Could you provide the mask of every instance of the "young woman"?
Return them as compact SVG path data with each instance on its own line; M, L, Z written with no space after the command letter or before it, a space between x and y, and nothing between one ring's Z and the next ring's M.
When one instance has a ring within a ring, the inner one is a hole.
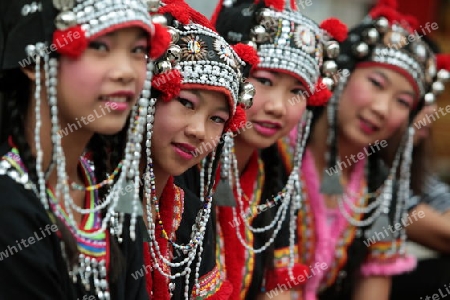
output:
M269 147L286 134L298 123L307 106L322 105L327 101L330 92L320 78L323 58L330 67L333 62L323 48L336 51L337 42L332 41L330 35L309 19L300 14L295 6L290 7L288 2L269 2L237 1L230 6L221 1L216 11L214 21L219 32L231 43L244 42L254 46L261 61L250 75L249 81L255 86L256 92L253 105L247 112L248 121L245 128L226 138L221 170L217 172L215 192L216 216L215 230L216 240L215 248L222 279L231 281L233 291L231 299L252 299L263 294L264 290L276 289L279 284L291 288L299 275L304 274L305 267L292 260L290 250L294 250L294 224L289 221L297 208L295 183L298 176L290 175L280 168L280 161L274 149L262 150ZM192 178L199 178L198 171L196 167L184 175L184 180L192 190L199 191L199 184ZM324 21L323 28L330 29L332 24L344 30L338 33L345 39L346 29L340 22L330 20L328 24ZM338 53L332 52L331 58Z
M135 212L116 222L123 229L119 240L110 223L115 214L120 186L113 186L107 195L104 191L113 179L121 183L139 161L133 158L130 146L137 141L144 122L135 113L147 105L150 88L152 62L148 56L155 58L165 51L162 45L152 47L152 38L161 34L162 27L152 25L145 3L139 0L117 1L111 6L109 1L64 1L42 1L38 2L22 1L0 1L0 71L0 90L3 95L0 176L0 224L3 229L0 238L1 259L0 263L1 299L148 299L143 279L134 280L131 275L142 263L141 231L134 225L139 220ZM119 166L109 166L104 150L111 146L104 143L100 135L117 134L125 125L131 111L134 123L130 126L129 142L126 148L126 157ZM82 156L86 149L94 151L93 165Z
M158 18L165 18L171 35L171 44L165 54L156 63L156 74L153 79L153 93L155 97L148 109L145 149L141 163L141 171L145 173L145 182L143 188L146 220L148 228L149 243L145 245L145 264L152 267L152 272L146 272L147 289L151 299L187 299L194 298L223 299L228 297L230 290L227 283L220 280L215 264L212 232L209 218L211 207L212 174L219 154L215 154L216 142L225 131L234 130L245 124L245 116L244 107L251 106L254 91L250 83L244 83L245 77L257 57L253 48L243 45L237 45L234 49L220 36L216 33L206 18L181 1L168 1L157 10ZM207 192L199 197L189 191L185 192L174 184L173 177L181 174L191 167L198 164L211 152L204 183ZM244 62L240 55L248 61Z
M436 72L435 56L426 44L418 39L411 42L409 37L414 31L414 20L396 12L394 3L386 1L378 4L364 21L349 32L349 38L341 46L342 54L338 59L338 65L351 71L351 75L341 79L328 106L328 114L319 114L315 121L302 163L302 207L298 216L299 260L306 264L326 264L326 272L312 276L301 291L300 299L388 299L390 286L390 276L411 270L415 267L415 260L405 254L404 243L405 238L404 223L411 220L405 215L410 197L410 169L412 141L411 121L425 101L433 98L442 79ZM388 163L389 171L381 165L379 153L383 147L397 147L396 154ZM386 140L400 131L402 135L400 146L388 144Z

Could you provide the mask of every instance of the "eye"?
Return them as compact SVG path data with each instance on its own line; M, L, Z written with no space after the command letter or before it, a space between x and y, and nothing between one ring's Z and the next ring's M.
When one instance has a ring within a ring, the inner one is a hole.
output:
M397 102L401 105L409 109L412 107L412 102L409 100L402 98L397 98Z
M106 44L106 43L98 41L93 41L89 43L88 48L101 51L107 51L109 50L107 45Z
M291 93L299 96L304 96L308 94L306 90L303 88L297 88L299 89L295 89L291 90Z
M261 77L254 77L254 79L258 81L261 84L267 86L272 86L273 84L271 80L267 78Z
M190 101L184 98L179 97L178 100L183 106L189 109L194 109L194 105L193 102Z
M375 87L379 89L382 89L383 87L382 82L377 79L373 78L369 78L369 80L372 84Z
M133 49L133 53L145 54L145 55L149 52L149 48L148 46L140 45L142 46L138 46Z
M211 117L211 120L216 123L221 124L226 123L224 122L228 121L223 118L218 116L215 116Z

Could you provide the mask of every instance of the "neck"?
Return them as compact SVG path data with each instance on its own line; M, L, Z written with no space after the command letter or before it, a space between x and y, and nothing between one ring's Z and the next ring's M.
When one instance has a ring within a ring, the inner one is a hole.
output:
M321 177L324 170L329 167L326 160L325 155L329 150L327 147L327 141L329 126L326 110L317 121L314 127L310 141L308 145L314 157L316 168L319 172ZM358 153L362 151L362 147L353 143L345 138L342 134L338 134L337 145L338 157L341 162L345 162L346 166L342 168L342 174L346 180L351 173L358 159L356 157Z
M258 149L254 147L253 147L245 142L243 139L238 136L234 138L234 148L235 146L234 152L236 156L238 167L239 173L242 174L242 173L245 169L250 159L252 154Z

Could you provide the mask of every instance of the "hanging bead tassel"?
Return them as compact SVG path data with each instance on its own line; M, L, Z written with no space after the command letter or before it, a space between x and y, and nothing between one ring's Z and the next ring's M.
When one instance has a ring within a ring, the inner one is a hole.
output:
M222 161L220 173L220 180L216 188L215 192L213 196L213 200L217 206L221 206L236 207L236 202L229 179L231 175L230 168L231 170L231 161L232 159L231 154L234 146L233 139L228 133L224 137L224 146L222 155L221 159Z

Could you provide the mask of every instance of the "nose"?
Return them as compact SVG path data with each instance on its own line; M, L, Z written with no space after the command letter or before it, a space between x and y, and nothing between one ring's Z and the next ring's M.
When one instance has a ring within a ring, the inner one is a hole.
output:
M381 119L385 119L390 109L390 104L393 100L392 101L392 96L387 93L385 93L373 98L373 99L371 107L373 112Z
M267 114L277 117L281 117L285 115L287 109L286 105L288 102L289 94L280 89L276 89L271 93L266 96L266 100L265 109Z
M204 117L202 116L197 116L195 117L190 119L187 126L186 127L185 132L188 137L194 138L202 142L205 138L206 132L206 121Z
M132 59L127 53L118 53L112 57L111 63L114 65L110 74L111 79L120 83L125 84L132 82L136 79L137 70L135 70Z

